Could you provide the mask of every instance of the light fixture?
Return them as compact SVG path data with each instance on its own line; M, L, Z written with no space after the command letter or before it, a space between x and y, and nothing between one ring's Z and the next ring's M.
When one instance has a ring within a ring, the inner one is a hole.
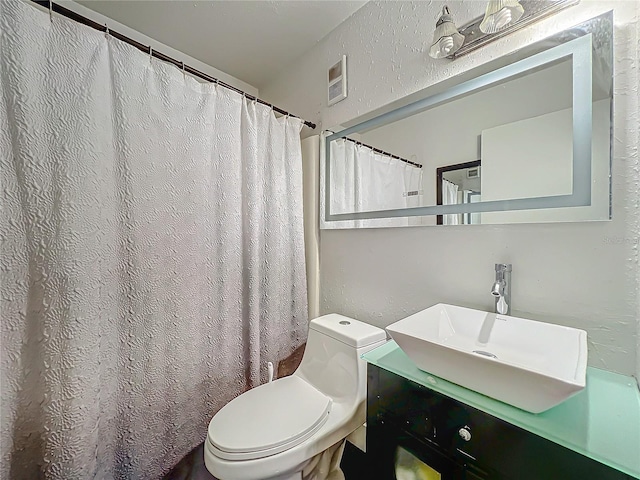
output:
M456 32L464 37L461 46L450 50L448 55L438 57L430 52L431 56L435 58L446 57L450 59L456 59L485 46L492 42L520 29L527 27L540 20L571 6L578 4L580 0L490 0L487 5L485 14L458 28ZM448 14L448 10L444 10L442 19L438 23L439 25L447 13L450 27L455 28ZM439 40L443 35L436 30L433 51L435 46L435 40Z
M482 33L492 34L504 29L518 21L524 13L524 9L518 0L490 0L487 5L484 17L479 27Z
M443 6L442 14L437 22L432 44L429 51L430 57L437 59L446 57L453 54L461 47L464 42L465 37L459 33L453 21L447 6Z

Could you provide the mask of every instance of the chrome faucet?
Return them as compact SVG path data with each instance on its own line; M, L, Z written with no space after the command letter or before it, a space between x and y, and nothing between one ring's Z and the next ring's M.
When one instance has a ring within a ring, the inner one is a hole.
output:
M511 280L512 264L495 264L495 281L491 289L491 293L495 298L495 310L497 314L511 315Z

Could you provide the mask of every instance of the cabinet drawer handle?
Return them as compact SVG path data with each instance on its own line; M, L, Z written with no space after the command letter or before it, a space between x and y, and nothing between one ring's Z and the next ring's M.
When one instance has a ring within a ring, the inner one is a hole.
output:
M471 433L467 427L462 427L464 428L460 428L458 432L460 437L461 438L466 442L467 442L471 440Z

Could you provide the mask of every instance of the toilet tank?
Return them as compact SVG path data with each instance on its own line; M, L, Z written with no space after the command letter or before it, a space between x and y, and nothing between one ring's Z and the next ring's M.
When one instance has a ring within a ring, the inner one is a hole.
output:
M360 358L361 355L385 342L386 334L384 330L357 320L337 314L329 314L316 318L310 322L308 337L303 359L295 374L300 376L316 388L336 401L345 400L363 400L366 395L366 362Z

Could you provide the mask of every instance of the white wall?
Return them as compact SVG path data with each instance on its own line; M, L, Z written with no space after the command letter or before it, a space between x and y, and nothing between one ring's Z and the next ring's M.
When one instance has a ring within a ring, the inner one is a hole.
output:
M565 109L551 113L483 130L481 144L483 164L481 177L483 201L500 200L522 197L533 197L572 194L573 150L573 109ZM541 209L535 210L481 213L481 223L519 223L600 220L609 219L610 175L609 161L610 155L610 101L606 99L593 102L591 193L591 205L582 207Z
M615 43L613 199L613 220L608 222L394 228L386 229L330 230L321 231L321 313L336 311L381 326L441 301L485 309L494 308L489 291L496 262L513 263L513 314L587 329L589 337L591 365L627 374L640 374L640 343L638 339L639 287L638 245L640 234L638 167L638 3L634 1L585 1L533 26L522 30L455 61L429 59L427 50L437 16L445 2L390 2L368 3L260 92L263 97L324 127L340 124L369 111L613 8L615 21ZM343 54L348 55L349 97L331 108L326 107L326 68ZM482 13L484 2L468 1L447 1L456 21L463 24Z

